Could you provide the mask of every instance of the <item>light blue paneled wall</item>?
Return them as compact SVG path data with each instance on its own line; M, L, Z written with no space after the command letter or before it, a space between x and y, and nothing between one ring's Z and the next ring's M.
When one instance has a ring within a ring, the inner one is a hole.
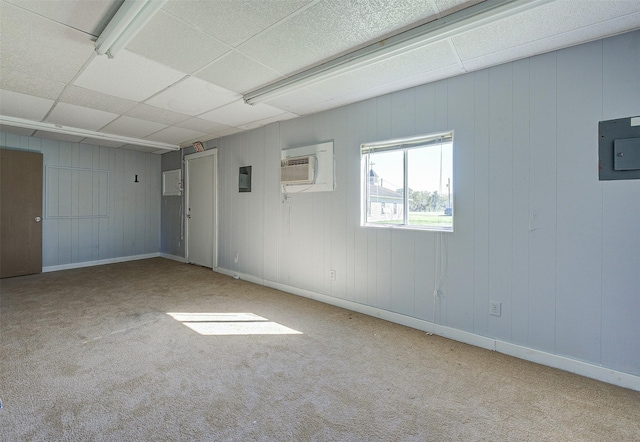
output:
M598 121L640 114L640 30L406 90L318 114L279 123L219 140L219 267L266 280L427 320L468 332L640 376L640 180L609 182L598 181ZM445 130L455 130L455 232L450 234L360 227L360 143ZM284 199L278 184L280 149L334 140L337 184L334 192L294 194ZM238 193L238 166L253 165L252 193ZM502 302L502 316L489 316L489 300ZM439 299L432 296L437 287L444 293ZM329 279L329 269L336 270L336 281Z
M24 136L0 132L0 146L9 148L42 152L44 161L43 242L43 267L47 267L158 253L160 248L160 210L161 188L160 155L105 147ZM139 183L134 182L137 174Z

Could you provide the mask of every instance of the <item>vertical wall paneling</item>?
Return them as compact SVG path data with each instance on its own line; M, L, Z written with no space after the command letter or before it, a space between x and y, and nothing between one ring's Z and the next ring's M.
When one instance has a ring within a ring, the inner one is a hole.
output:
M415 256L415 252L414 248L415 244L414 237L424 232L393 230L391 234L391 296L389 306L391 311L410 316L415 316L415 282L413 261Z
M263 228L263 223L260 217L256 217L254 213L263 213L264 190L264 167L260 166L264 164L265 136L265 129L258 131L252 131L251 136L247 148L248 149L246 165L252 166L252 191L248 193L251 197L247 199L245 209L248 223L248 227L247 237L250 242L245 250L249 250L250 254L246 257L248 266L248 273L262 277L263 272L262 257L262 250L263 244L262 239L264 235ZM257 145L257 149L251 148Z
M489 300L489 209L489 160L490 138L489 126L490 114L489 97L490 86L489 69L473 73L474 81L474 159L474 179L473 196L474 200L473 213L473 249L474 271L473 279L474 293L473 307L474 311L473 325L475 333L485 336L489 335L489 318L488 314ZM454 207L457 213L458 208Z
M530 119L529 90L529 58L513 63L513 104L512 108L513 116L513 123L512 186L513 190L511 204L513 208L512 219L512 230L513 234L512 251L511 300L511 338L514 343L524 345L528 344L529 280L528 270L529 266L529 209L530 205L529 196L529 160L530 142L529 123Z
M235 196L228 187L227 183L229 171L233 166L232 158L233 152L231 149L226 149L227 145L233 144L231 138L226 138L219 141L219 148L218 159L219 163L218 172L218 229L219 233L218 248L218 266L232 270L236 270L232 257L231 244L231 238L233 230L231 226L232 207L230 205L231 198ZM187 210L185 205L185 211Z
M473 278L474 274L473 245L474 236L473 219L475 170L474 159L474 135L475 129L473 100L474 96L475 82L473 75L463 75L451 79L447 90L448 104L448 115L447 119L448 129L454 130L454 159L453 202L455 210L453 234L448 234L448 261L457 265L448 267L448 289L444 294L447 304L447 325L464 330L473 331L474 305L473 301L474 291ZM447 191L443 186L442 192Z
M61 219L59 223L58 237L59 245L58 263L66 263L77 262L73 259L75 248L75 241L72 234L72 219ZM59 213L71 213L73 193L71 174L62 174L58 182L59 194L58 207ZM59 152L58 165L61 166L73 167L72 158L72 144L65 142L59 142L60 147ZM70 190L64 193L64 189Z
M489 335L509 342L511 339L511 292L513 225L513 173L512 169L513 161L513 115L512 110L513 102L513 64L506 64L489 69L490 81L490 104L489 204L489 299L501 303L501 316L490 316L489 321Z
M375 229L376 237L375 247L376 259L376 266L375 273L370 277L375 281L376 291L376 295L375 306L387 310L391 310L392 282L391 274L394 271L392 257L392 232L388 229Z
M556 321L557 241L557 103L557 81L556 77L557 63L557 52L530 58L530 149L529 153L530 171L529 258L529 330L528 335L529 345L551 353L555 353Z
M99 260L99 247L100 243L99 232L99 218L96 217L100 214L100 191L106 188L104 181L108 180L108 174L99 174L91 173L91 208L92 212L91 227L91 248L90 252L91 256L90 261ZM92 153L91 170L100 170L100 146L93 146ZM101 175L106 175L102 181L101 179ZM101 189L101 181L103 182ZM106 200L104 205L106 208ZM103 193L107 194L104 190Z
M304 195L300 201L306 209L301 209L308 215L305 219L309 240L311 256L303 256L299 259L311 262L311 269L306 269L308 277L306 288L313 291L317 291L333 295L335 281L328 279L328 271L334 265L331 251L335 248L332 239L332 234L335 227L333 221L332 211L333 207L333 198L327 197L327 192L317 192ZM301 132L296 145L299 146L327 140L328 116L324 113L313 115L310 119L310 131L306 134ZM296 241L296 237L292 237L291 241ZM304 273L305 269L299 269ZM336 126L336 131L340 130Z
M366 263L367 269L366 279L367 283L366 291L367 297L367 305L377 305L377 267L377 229L371 228L363 228L366 235L366 249L367 259ZM366 126L366 134L367 142L380 139L377 134L378 126L378 99L373 99L365 102L366 106L365 112Z
M640 373L640 323L637 319L637 312L640 312L640 275L638 271L640 260L640 230L629 233L628 226L640 226L640 180L602 182L603 199L602 304L602 348L601 361L603 365L626 372ZM603 42L603 120L640 115L640 31L608 39Z
M248 218L250 214L249 209L252 199L253 190L247 193L240 193L238 187L239 166L251 165L249 146L253 149L258 150L262 148L261 143L256 145L255 134L263 130L249 133L241 133L237 135L239 142L237 152L237 164L233 166L229 182L236 197L236 208L235 206L236 217L234 221L237 225L237 235L235 238L235 248L239 258L237 266L238 271L247 272L251 266L250 264L251 248L249 234L251 223Z
M264 128L265 133L263 183L264 187L263 218L264 224L263 231L263 277L268 281L275 282L279 280L279 246L281 231L280 212L282 204L282 199L279 182L280 178L280 147L279 143L280 133L280 124L273 124Z
M58 169L52 169L52 176L45 175L43 194L45 198L43 205L43 267L54 265L58 264L59 248L59 243L58 239L59 229L59 220L55 218L47 218L44 214L48 203L47 196L47 189L52 188L58 189L58 183L57 179L58 173ZM58 154L58 143L51 140L36 138L30 138L33 140L40 140L43 157L43 163L47 165L59 163ZM55 217L58 213L58 203L50 205Z
M598 181L597 166L597 125L602 113L602 40L578 46L558 57L557 74L558 137L557 170L557 245L556 350L559 354L600 363L602 242L602 183Z
M354 300L359 303L368 304L368 265L369 259L368 246L369 230L360 226L361 191L361 166L360 145L364 143L368 133L368 111L371 102L362 102L349 106L348 123L348 137L347 146L348 170L353 172L348 177L349 214L353 214L346 220L353 230L354 237L353 270L353 275L346 276L353 279Z
M326 251L326 256L330 259L329 264L321 274L324 281L330 280L331 288L330 292L333 296L343 299L351 297L347 292L347 247L353 248L353 241L347 234L347 214L349 209L347 205L347 184L348 178L347 161L347 109L343 107L334 112L328 113L323 120L321 135L322 139L333 139L334 145L335 166L334 171L337 185L333 192L317 192L330 206L330 249ZM326 273L329 268L336 270L336 279L332 282ZM350 174L359 175L359 167L348 170Z
M360 158L359 151L360 147L359 136L359 130L361 123L357 116L363 114L357 111L358 106L347 106L346 111L345 156L345 169L350 172L346 176L345 186L346 196L346 234L347 238L345 278L347 299L362 303L362 288L357 282L362 274L361 264L366 262L366 257L362 256L362 237L359 226L360 188Z

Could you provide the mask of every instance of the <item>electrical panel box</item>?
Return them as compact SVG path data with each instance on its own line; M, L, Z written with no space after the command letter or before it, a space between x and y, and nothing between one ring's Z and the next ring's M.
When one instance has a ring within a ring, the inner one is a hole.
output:
M626 118L604 121L599 122L599 180L619 180L640 179L640 117L631 117Z

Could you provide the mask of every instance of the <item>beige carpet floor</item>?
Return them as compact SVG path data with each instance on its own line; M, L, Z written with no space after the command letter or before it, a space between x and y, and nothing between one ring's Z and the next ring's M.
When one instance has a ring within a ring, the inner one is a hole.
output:
M495 353L352 312L224 276L206 269L160 258L0 280L0 400L0 441L177 440L261 441L640 441L640 393ZM237 333L280 325L299 334L214 334L218 328ZM229 313L249 313L260 316L246 323ZM166 313L201 313L176 319Z

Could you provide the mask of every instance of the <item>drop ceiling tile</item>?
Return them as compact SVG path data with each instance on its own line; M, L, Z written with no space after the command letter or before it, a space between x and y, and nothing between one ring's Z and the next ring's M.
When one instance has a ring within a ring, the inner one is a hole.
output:
M186 73L191 73L201 68L230 50L230 47L207 34L196 29L192 26L161 10L153 17L127 46L128 50L135 52L147 58Z
M206 120L201 119L196 117L191 118L176 124L177 127L179 127L196 131L206 133L211 133L229 128L229 126Z
M220 123L228 126L232 126L236 127L245 124L260 120L283 113L282 110L273 107L266 104L258 104L253 106L246 104L242 99L235 102L216 109L201 115L200 118Z
M235 127L229 127L229 128L215 132L204 137L203 136L203 141L207 139L207 141L212 139L219 138L237 133L242 132L243 130L239 128Z
M54 22L5 2L0 2L0 28L2 36L0 40L0 57L3 66L8 66L13 70L37 76L45 76L52 81L67 83L72 80L78 71L94 53L94 45L90 36L85 33Z
M8 66L0 65L0 89L10 90L38 97L50 99L54 100L58 98L65 86L65 83L53 81L43 77L13 70Z
M203 133L187 129L176 127L169 127L144 138L146 139L172 144L179 144L188 140L197 139L205 134Z
M256 121L248 124L239 126L239 128L245 130L249 130L264 126L271 123L280 121L284 121L292 119L299 117L299 115L292 113L286 112L281 114L261 120Z
M33 135L34 131L33 129L29 129L11 126L0 124L0 132L4 132L18 135L31 136Z
M464 74L459 65L451 65L440 69L426 72L410 77L401 79L397 81L357 92L336 98L331 101L335 107L341 106L388 94L394 92L452 77Z
M41 138L67 142L73 142L78 143L86 137L62 134L51 132L40 131L36 131L36 132L33 136Z
M19 7L33 12L39 15L95 36L99 35L120 6L120 2L109 0L73 1L29 0L4 0Z
M238 94L195 77L190 77L167 89L157 95L146 101L146 103L155 107L192 116L198 115L231 102L239 98Z
M58 103L51 112L45 121L56 124L83 129L97 131L119 116L116 114L65 103Z
M313 104L305 106L299 108L295 111L297 115L304 116L309 115L328 110L333 109L340 106L332 100L327 100L320 103Z
M309 86L310 89L330 99L334 99L357 92L381 86L430 71L434 71L449 66L455 65L461 74L462 69L448 41L443 41L410 51L394 57L357 69L353 70L334 78Z
M16 92L0 89L0 114L7 116L27 119L35 121L41 121L46 115L54 104L54 100L47 99L28 95Z
M547 38L616 18L616 17L640 12L640 1L557 1L544 4L536 8L502 20L490 25L486 25L452 38L454 44L462 61L473 59ZM602 36L594 35L592 39Z
M187 115L169 111L152 106L142 103L140 103L133 108L126 112L126 115L132 117L168 125L172 125L190 118Z
M106 140L97 139L91 138L84 138L81 142L81 143L106 147L111 147L115 148L124 146L126 144L122 142L121 142Z
M91 90L75 86L67 86L60 96L60 101L67 103L119 114L124 113L138 104L134 101L105 94Z
M469 72L528 57L532 54L540 54L599 38L624 32L633 28L633 26L640 23L640 13L638 14L631 14L602 23L553 36L521 45L517 47L509 48L475 58L469 59L463 62L466 71Z
M147 59L130 51L122 50L112 60L105 56L96 56L75 81L74 85L137 102L142 101L161 91L184 77L184 73Z
M432 0L390 0L351 2L340 0L326 0L315 4L298 14L239 46L243 53L276 71L287 74L315 64L351 49L374 41L395 31L401 30L418 21L436 17L437 12L434 7Z
M284 0L274 1L254 0L232 1L204 1L175 1L169 2L163 6L163 10L190 24L192 28L202 31L232 46L236 46L293 13L298 9L305 6L311 0Z
M267 101L265 103L281 110L290 112L299 113L295 110L302 108L315 105L329 101L329 98L324 96L313 90L307 87L298 89Z
M136 138L142 138L166 128L167 125L130 117L126 116L121 116L100 130L104 132L124 136Z
M245 93L253 89L284 77L277 72L268 68L236 51L229 53L209 66L197 73L196 76L210 82L239 93Z

